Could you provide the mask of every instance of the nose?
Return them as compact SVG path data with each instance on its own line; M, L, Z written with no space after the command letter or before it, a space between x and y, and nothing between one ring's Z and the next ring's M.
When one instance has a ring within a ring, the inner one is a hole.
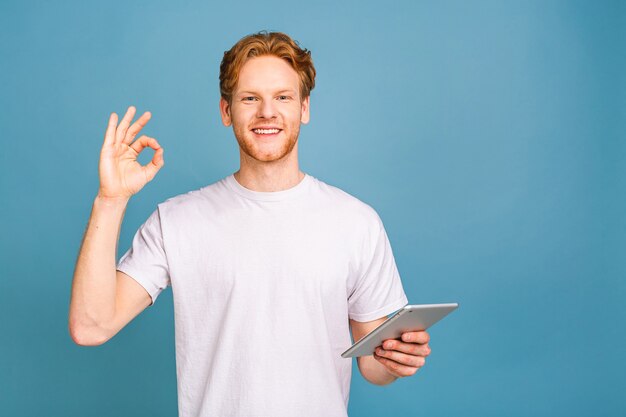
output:
M276 113L273 101L271 100L262 100L259 105L257 113L257 117L260 118L265 118L270 119L276 117Z

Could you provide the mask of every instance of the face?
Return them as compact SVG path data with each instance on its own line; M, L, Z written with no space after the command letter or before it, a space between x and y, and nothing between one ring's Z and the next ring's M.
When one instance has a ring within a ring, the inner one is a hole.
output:
M230 104L222 98L220 102L221 117L225 126L233 125L233 130L242 152L257 161L266 162L277 161L291 154L297 142L301 123L309 123L309 96L304 100L300 99L298 74L286 61L274 56L260 56L248 60L240 70L239 79Z

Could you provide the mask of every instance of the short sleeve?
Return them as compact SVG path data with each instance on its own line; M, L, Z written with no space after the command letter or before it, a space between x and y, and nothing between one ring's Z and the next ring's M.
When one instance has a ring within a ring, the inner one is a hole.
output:
M406 305L408 301L403 288L389 241L381 221L378 217L378 226L369 236L369 250L364 252L363 268L348 299L349 317L355 321L364 322L376 320L392 313Z
M164 248L159 210L157 209L150 216L143 225L139 228L134 237L130 248L120 259L117 265L117 269L131 277L146 289L152 300L151 305L153 305L160 292L170 284L169 271L166 255Z

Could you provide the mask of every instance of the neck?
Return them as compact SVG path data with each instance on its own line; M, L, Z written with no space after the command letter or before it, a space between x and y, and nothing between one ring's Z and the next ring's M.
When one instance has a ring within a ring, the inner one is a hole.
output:
M287 190L299 184L306 175L299 170L297 154L296 144L293 151L280 160L268 162L264 162L253 159L240 150L240 169L234 175L237 182L246 188L254 191L265 192L273 192Z

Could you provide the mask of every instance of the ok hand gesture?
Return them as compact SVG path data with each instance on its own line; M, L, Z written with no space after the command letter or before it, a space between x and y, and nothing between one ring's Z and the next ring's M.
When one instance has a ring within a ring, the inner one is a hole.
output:
M118 127L118 117L116 113L111 114L105 135L103 146L101 151L99 168L100 182L99 196L108 199L122 198L127 199L138 192L150 181L154 178L156 174L164 164L163 151L156 139L143 135L134 141L136 136L151 118L151 114L147 111L136 121L130 125L136 111L135 107L130 106ZM143 167L136 161L138 156L147 146L155 150L152 160Z

